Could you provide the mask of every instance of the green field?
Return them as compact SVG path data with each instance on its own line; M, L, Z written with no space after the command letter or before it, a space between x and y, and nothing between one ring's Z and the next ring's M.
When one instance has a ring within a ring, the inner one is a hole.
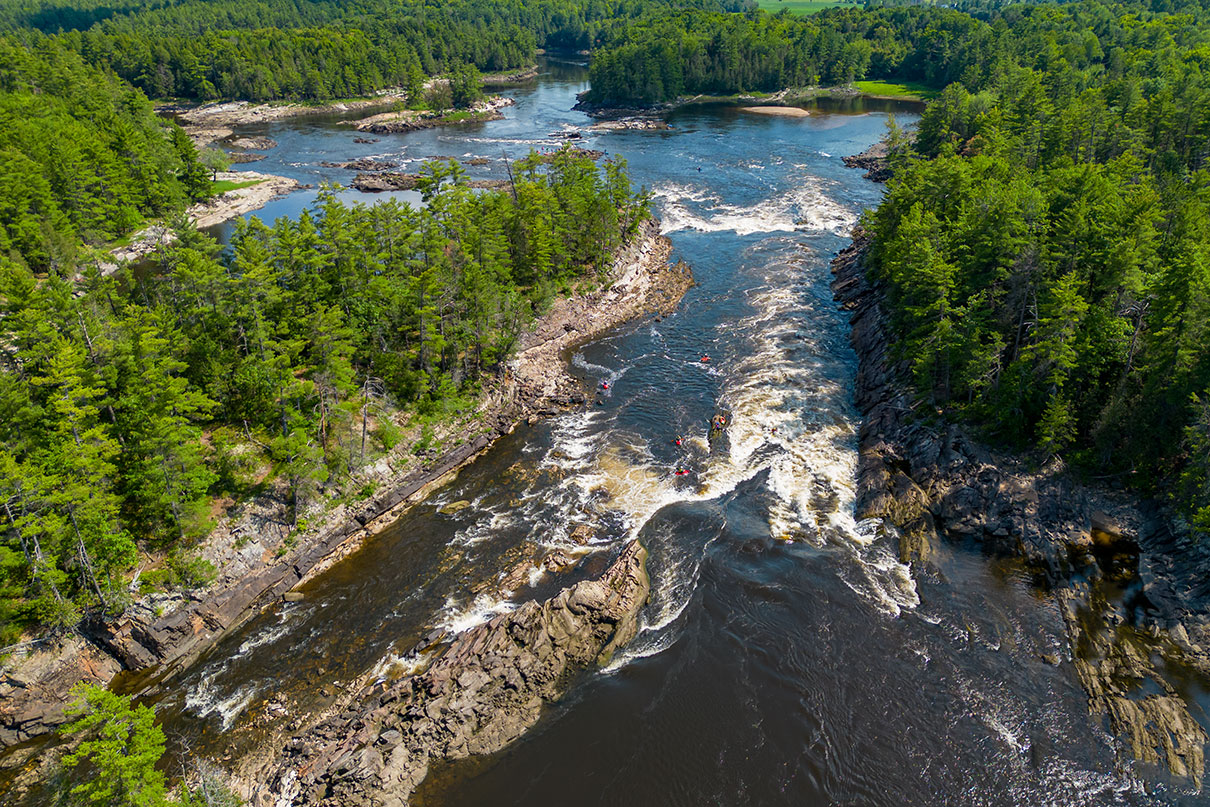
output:
M925 85L913 82L893 82L873 80L853 81L853 86L864 94L875 97L894 98L900 98L908 100L927 100L937 95L937 91Z
M809 15L825 9L843 5L855 5L857 4L828 0L757 0L758 6L762 9L774 14L783 9L788 9L792 14L801 15Z
M264 181L259 179L242 182L237 182L229 180L215 181L211 183L211 189L217 195L238 189L252 186Z

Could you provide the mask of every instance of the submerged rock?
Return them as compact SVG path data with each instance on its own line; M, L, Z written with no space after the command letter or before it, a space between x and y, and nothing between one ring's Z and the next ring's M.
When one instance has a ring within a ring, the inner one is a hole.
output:
M416 675L366 686L340 712L292 739L265 770L245 772L253 806L275 805L404 805L425 777L432 762L493 753L513 741L538 720L544 704L565 694L576 672L594 663L607 663L615 649L635 636L638 614L650 594L643 546L631 541L599 579L578 582L545 602L528 602L458 636L440 657Z

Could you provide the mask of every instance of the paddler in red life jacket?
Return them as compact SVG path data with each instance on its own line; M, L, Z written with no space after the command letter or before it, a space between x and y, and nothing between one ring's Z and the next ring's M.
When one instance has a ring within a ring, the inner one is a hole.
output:
M711 424L712 428L720 431L726 428L727 422L725 415L720 413L715 415L712 419Z
M679 447L683 445L683 437L679 435L674 438L674 444Z

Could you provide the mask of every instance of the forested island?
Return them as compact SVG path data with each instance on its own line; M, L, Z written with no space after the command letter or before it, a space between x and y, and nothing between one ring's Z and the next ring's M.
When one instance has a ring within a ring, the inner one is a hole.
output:
M382 104L375 128L349 129L393 138L429 126L481 124L484 74L523 76L542 50L589 59L582 108L640 129L689 103L799 103L860 95L861 80L929 99L912 129L890 124L877 158L887 192L858 222L846 289L858 281L885 316L886 362L902 375L904 427L938 435L956 427L1037 475L1137 498L1188 553L1168 560L1197 570L1210 533L1210 14L1203 1L847 5L804 15L759 10L751 0L458 0L452 3L116 2L41 0L0 4L0 515L0 652L6 665L71 646L102 687L118 672L195 658L208 645L171 621L174 608L207 625L207 643L348 553L385 521L522 421L595 403L561 374L569 348L640 315L668 314L692 282L652 228L659 197L632 181L625 158L568 146L502 156L507 179L475 180L458 161L431 159L405 180L420 202L351 203L331 184L296 218L239 220L225 247L187 221L184 211L231 189L214 179L231 155L157 111L237 100L288 111ZM273 781L231 784L217 767L157 772L165 741L149 709L94 685L67 693L60 667L31 684L15 666L4 674L3 745L27 742L59 725L71 749L54 787L82 804L232 804L237 796L323 798L365 780L406 800L428 771L430 728L391 728L425 751L400 764L374 735L356 740L360 769L323 744L355 729L348 717L304 725L290 750L257 762ZM633 635L650 587L639 544L594 571L621 595L610 601L584 580L480 634L433 639L457 648L443 676L507 674L474 655L478 645L580 619L587 628L556 663L534 651L552 682L482 690L510 721L475 753L496 751L537 720L537 704L562 697L573 670L604 662ZM219 570L199 553L220 521L273 500L283 536L256 568L292 567L219 617L206 610ZM946 531L925 483L868 512L905 528L904 562L924 563L916 530ZM1145 719L1179 736L1159 759L1200 783L1205 732L1182 710ZM421 459L405 496L385 497L368 470L400 452ZM147 265L115 267L110 253L147 225L172 233ZM1180 601L1183 663L1201 671L1203 629L1194 594ZM541 394L517 380L517 354L547 343L540 370L559 379ZM1079 679L1120 736L1133 731L1112 700L1082 665ZM457 759L480 735L446 721L439 758ZM397 725L390 698L412 696L369 678L377 718ZM575 565L570 557L551 555L505 569L507 579ZM888 480L920 470L881 444ZM315 766L308 796L291 777L301 759ZM365 505L361 517L330 529L330 519ZM329 553L299 564L311 541ZM122 726L122 739L105 738L96 725Z

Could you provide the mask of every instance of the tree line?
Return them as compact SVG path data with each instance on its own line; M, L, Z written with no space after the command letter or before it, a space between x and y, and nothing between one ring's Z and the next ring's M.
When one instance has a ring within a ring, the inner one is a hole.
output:
M858 7L845 6L802 17L784 11L771 15L761 12L728 15L698 8L665 15L651 15L604 33L592 59L590 101L602 104L655 104L689 94L735 94L745 92L770 92L792 87L841 85L866 76L917 81L940 87L957 80L977 80L998 61L997 40L992 34L992 27L961 12L928 6Z
M413 0L394 2L375 0L354 4L327 2L298 4L292 0L266 0L253 4L231 0L191 0L153 5L51 0L27 5L13 5L0 12L0 21L30 45L49 35L82 55L91 64L113 72L154 98L275 100L280 99L314 100L365 95L389 86L405 86L415 74L439 75L465 63L485 72L513 69L531 63L537 47L578 50L591 48L601 32L673 4L719 9L750 4L752 0L532 0L465 0L436 4Z
M228 252L187 227L150 274L88 272L79 284L59 272L40 280L21 261L0 260L0 521L0 618L9 637L22 628L72 626L82 615L120 607L128 595L126 575L143 551L168 556L157 580L194 586L205 571L187 558L190 541L207 530L217 497L247 498L269 475L287 490L295 520L322 483L338 480L398 438L390 416L398 406L429 413L472 391L507 358L524 323L572 278L605 270L614 249L646 215L646 196L633 192L621 161L598 165L569 148L552 156L531 156L512 165L513 184L505 191L475 192L456 162L428 164L420 186L425 205L418 209L390 200L372 207L344 204L330 187L296 220L242 223Z
M977 425L993 439L1038 451L1040 458L1058 454L1091 476L1116 479L1167 499L1197 528L1210 534L1210 147L1210 79L1206 72L1210 28L1205 11L1153 12L1144 4L1085 1L1071 4L1008 7L977 24L984 56L963 56L962 76L927 107L913 139L896 134L895 176L882 203L865 221L873 237L871 270L888 285L900 356L911 363L919 396L940 409Z
M59 41L44 40L32 49L0 37L0 181L0 253L39 272L72 266L82 243L102 244L129 232L148 218L166 216L210 194L210 184L190 141L179 127L157 118L143 93L87 64Z

